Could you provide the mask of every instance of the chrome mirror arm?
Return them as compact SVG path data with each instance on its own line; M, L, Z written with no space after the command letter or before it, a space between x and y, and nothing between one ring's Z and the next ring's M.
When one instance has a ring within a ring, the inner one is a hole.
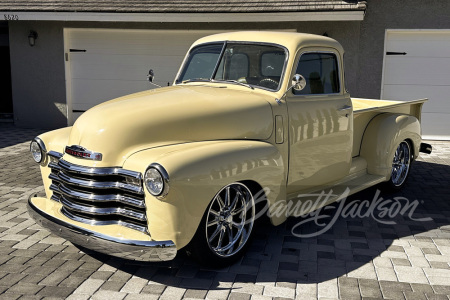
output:
M281 100L294 86L295 85L291 85L284 93L280 98L275 98L276 102L280 105L282 104Z

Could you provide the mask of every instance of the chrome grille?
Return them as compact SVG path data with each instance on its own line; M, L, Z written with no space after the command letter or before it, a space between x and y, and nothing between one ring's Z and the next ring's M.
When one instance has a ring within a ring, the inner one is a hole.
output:
M53 192L52 199L61 203L62 207L61 212L66 216L76 221L94 225L103 225L116 224L120 225L147 233L147 221L143 187L142 186L142 177L140 173L116 167L110 168L98 168L86 167L72 164L62 159L62 154L54 151L49 152L50 159L49 166L51 170L49 177L52 181L50 188Z

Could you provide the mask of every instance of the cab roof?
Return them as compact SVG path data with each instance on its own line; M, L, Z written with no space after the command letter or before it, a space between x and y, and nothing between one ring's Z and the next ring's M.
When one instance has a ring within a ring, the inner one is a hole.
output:
M291 52L293 52L300 47L327 47L334 48L342 54L343 50L342 46L335 40L328 37L317 35L293 32L259 31L240 31L238 32L231 32L215 34L201 38L195 42L192 46L193 47L200 44L215 42L228 41L251 42L257 42L277 44L286 47Z

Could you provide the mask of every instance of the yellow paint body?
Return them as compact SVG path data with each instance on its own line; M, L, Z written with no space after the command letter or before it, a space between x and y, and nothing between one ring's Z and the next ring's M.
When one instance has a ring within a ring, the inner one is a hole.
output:
M51 199L48 159L40 166L47 198L32 198L33 203L46 213L69 223L118 238L141 240L172 240L178 249L187 245L195 233L209 203L222 187L233 182L252 181L269 190L266 196L269 205L288 199L294 194L315 190L338 183L345 184L345 178L352 174L374 174L389 179L393 155L398 144L405 139L412 141L415 158L420 145L420 112L424 100L409 102L351 99L345 91L342 63L343 50L339 43L329 38L304 34L280 32L239 32L215 35L198 40L193 46L214 41L242 41L278 44L286 48L289 54L281 87L277 92L225 83L186 83L130 95L106 102L87 111L70 127L49 132L39 136L48 150L64 153L65 146L77 145L104 155L101 161L86 160L64 154L63 159L73 164L89 167L120 167L144 174L150 163L158 163L166 169L170 178L168 195L163 199L157 199L144 188L149 235L118 225L89 225L69 219L60 213L61 204ZM276 101L289 88L299 56L310 49L335 52L340 60L341 93L330 96L295 96L289 91L280 104ZM331 112L343 105L349 105L353 108L344 114ZM271 221L275 225L281 224L287 216L274 216Z

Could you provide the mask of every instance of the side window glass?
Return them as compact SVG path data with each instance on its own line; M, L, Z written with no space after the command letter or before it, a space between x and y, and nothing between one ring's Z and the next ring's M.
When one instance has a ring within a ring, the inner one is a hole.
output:
M306 87L301 91L292 90L295 95L320 94L326 94L339 93L340 91L338 62L336 55L331 53L305 53L300 58L296 73L304 76L306 80Z

